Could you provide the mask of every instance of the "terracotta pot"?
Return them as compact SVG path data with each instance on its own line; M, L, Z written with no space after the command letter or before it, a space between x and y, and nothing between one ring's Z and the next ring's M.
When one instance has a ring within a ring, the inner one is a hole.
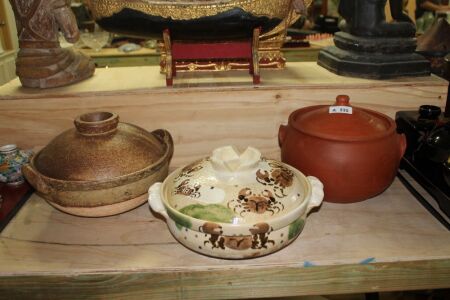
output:
M315 176L323 182L325 187L325 201L343 203L358 202L372 197L382 192L392 183L399 165L400 160L406 150L406 137L396 133L396 126L395 121L383 114L370 110L350 106L348 96L341 95L337 97L336 105L332 106L321 105L303 108L291 113L288 126L281 126L279 132L279 141L281 148L282 161L295 167L305 174Z
M152 209L164 216L171 232L180 243L193 250L209 256L232 259L252 258L268 254L283 248L295 240L302 230L308 213L314 208L320 206L323 199L323 185L317 178L304 176L301 172L278 161L263 158L258 150L250 147L242 154L232 147L228 146L215 150L211 156L174 171L163 183L156 183L149 189L149 203Z
M157 130L151 133L131 124L119 123L119 118L116 114L105 112L96 112L82 115L75 120L75 128L66 131L55 138L44 148L32 158L30 164L24 166L22 170L26 178L42 197L55 207L65 212L75 215L93 217L114 215L135 208L146 201L148 187L155 182L163 180L167 176L169 164L173 154L173 142L169 132L162 130Z

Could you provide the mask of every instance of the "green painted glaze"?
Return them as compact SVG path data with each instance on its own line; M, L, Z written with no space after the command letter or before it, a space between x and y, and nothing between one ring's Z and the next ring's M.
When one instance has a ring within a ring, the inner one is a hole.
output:
M185 207L180 210L180 212L191 217L207 221L225 223L232 223L232 221L235 216L232 210L224 206L216 204L206 205L197 204L193 204Z
M167 210L167 212L169 216L176 224L177 228L181 230L182 226L183 227L190 229L192 228L192 224L189 219L183 217L178 215L173 214L170 210Z
M291 239L297 236L302 230L304 226L304 222L303 218L300 218L289 225L289 228L288 239Z

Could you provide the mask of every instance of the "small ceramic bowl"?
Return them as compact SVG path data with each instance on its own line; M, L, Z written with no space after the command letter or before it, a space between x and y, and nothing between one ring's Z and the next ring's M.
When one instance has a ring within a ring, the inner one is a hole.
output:
M281 249L293 241L302 231L308 213L315 207L320 206L323 198L323 186L317 178L304 176L301 172L279 161L262 158L258 150L250 147L241 154L232 146L215 149L211 157L205 158L175 171L162 183L156 183L149 190L149 204L154 211L164 216L173 235L180 243L197 252L214 257L232 259L242 259L262 256Z
M31 150L23 150L19 149L15 144L11 144L9 145L5 145L0 147L0 181L7 184L11 186L16 186L20 185L24 182L24 178L22 174L21 169L23 165L28 163L33 153Z

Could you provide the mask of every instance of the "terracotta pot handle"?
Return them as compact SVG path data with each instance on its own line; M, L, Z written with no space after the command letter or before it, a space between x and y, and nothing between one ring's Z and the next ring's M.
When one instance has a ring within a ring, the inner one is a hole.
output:
M158 129L154 131L151 133L169 148L167 149L168 155L168 161L170 161L172 159L174 151L174 144L173 139L171 135L167 130L163 129Z
M278 138L279 146L280 148L283 145L286 138L287 132L288 127L285 125L280 125L279 130Z
M399 134L398 137L399 141L400 153L400 159L404 156L407 146L407 142L406 135L404 134Z
M36 171L30 164L27 164L22 166L22 172L24 176L31 185L39 192L43 194L50 194L51 191L49 187L45 181L42 177L41 174Z
M150 206L153 211L160 214L165 217L167 221L169 217L167 213L166 209L163 204L161 196L161 189L162 183L159 182L154 184L149 188L148 195L149 195L148 199L148 202Z

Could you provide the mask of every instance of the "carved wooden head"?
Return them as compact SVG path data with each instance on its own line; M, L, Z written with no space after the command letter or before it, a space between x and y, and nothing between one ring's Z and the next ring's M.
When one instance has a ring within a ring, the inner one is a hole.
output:
M58 42L58 31L61 30L66 38L70 42L76 42L79 37L79 32L77 26L76 19L70 8L71 0L9 0L12 6L14 11L17 25L19 41L24 42Z

